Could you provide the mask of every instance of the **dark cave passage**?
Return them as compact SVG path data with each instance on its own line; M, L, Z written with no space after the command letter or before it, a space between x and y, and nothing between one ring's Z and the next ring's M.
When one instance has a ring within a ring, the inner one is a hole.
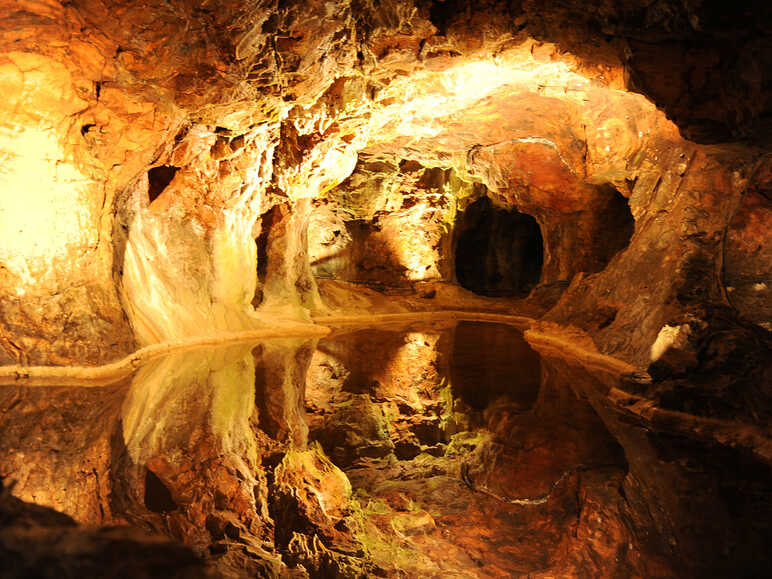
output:
M592 273L603 270L615 255L626 248L629 244L634 232L635 224L627 199L615 189L607 185L599 190L604 199L603 203L599 208L598 213L599 225L594 240L593 254L596 260L590 271Z
M468 207L459 220L459 232L455 255L455 269L457 279L461 286L478 294L488 296L526 296L539 281L544 257L544 247L539 225L533 217L515 210L508 211L494 207L489 198L483 197Z
M255 240L256 246L257 264L256 269L257 281L256 292L252 302L253 307L257 307L262 303L264 295L263 289L265 285L268 273L269 236L271 232L271 228L281 219L279 207L273 207L261 217L261 232Z
M144 503L147 509L155 513L165 513L177 510L178 506L174 501L170 490L161 480L157 475L148 469L146 472Z

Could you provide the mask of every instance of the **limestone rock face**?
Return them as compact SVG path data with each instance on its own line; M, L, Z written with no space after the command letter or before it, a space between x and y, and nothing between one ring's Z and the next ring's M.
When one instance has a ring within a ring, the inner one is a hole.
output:
M485 189L498 207L517 209L538 221L543 245L542 284L567 283L577 275L601 272L599 280L579 282L551 319L572 322L591 332L602 349L639 362L669 313L686 271L721 270L722 255L735 262L736 250L723 251L721 236L752 174L756 176L757 149L698 146L689 140L754 139L769 108L765 87L768 12L750 2L723 19L712 8L667 2L577 9L573 3L472 3L458 2L297 4L180 2L175 5L91 2L8 4L1 44L5 93L3 122L2 281L2 355L7 362L54 364L109 361L134 347L201 332L255 327L254 303L295 318L320 307L309 266L319 275L387 287L408 287L415 281L455 281L456 216ZM252 241L268 228L267 213L276 205L293 214L285 226L297 230L273 244L266 231L262 256ZM761 301L765 282L761 264L736 295L742 304ZM716 273L705 274L699 297L724 300ZM635 280L658 263L665 263L655 290ZM277 266L277 276L263 289L254 271ZM736 245L745 234L734 228L727 241ZM600 306L608 315L579 322ZM636 325L630 343L620 333ZM740 274L725 266L730 281ZM632 294L647 297L645 308Z
M462 182L449 170L426 168L417 163L404 162L398 167L387 163L359 164L352 174L315 207L309 227L310 258L316 278L329 278L381 287L409 287L414 281L451 281L453 277L451 258L452 252L452 224L455 218L457 199L463 187L472 188Z
M769 465L772 181L771 126L772 12L763 1L635 0L629 2L418 0L402 1L154 0L0 0L0 365L0 415L0 477L15 480L15 497L61 511L84 526L142 526L187 544L204 565L164 542L191 571L232 576L698 576L707 569L730 577L732 555L750 572L770 529L744 521L769 508L764 495ZM528 340L545 331L594 369L590 376L546 350L539 363L524 340L506 333L478 342L445 318L422 327L341 330L319 342L298 338L171 353L139 365L142 357L191 339L222 340L235 332L276 331L303 323L382 323L395 313L429 316L440 309L539 317ZM55 552L101 553L103 543L59 517L34 537L61 537ZM119 368L126 380L93 388L25 386L29 375L91 376ZM0 549L24 552L20 523L0 533ZM512 388L499 357L539 376ZM115 540L139 552L156 544L120 531ZM60 371L29 366L99 366L122 359L123 366ZM591 365L600 358L625 376L610 377ZM467 373L451 365L476 351ZM728 475L721 461L750 473Z

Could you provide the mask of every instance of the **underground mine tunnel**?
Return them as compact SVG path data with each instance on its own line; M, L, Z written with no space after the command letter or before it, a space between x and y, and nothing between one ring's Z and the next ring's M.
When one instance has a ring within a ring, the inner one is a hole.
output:
M0 517L0 577L603 577L754 578L768 575L772 538L771 195L772 19L767 1L639 0L590 4L573 0L248 1L20 0L2 4L0 23Z
M510 211L494 209L488 197L483 197L468 207L460 221L460 231L455 252L456 274L459 285L478 294L492 296L525 296L539 282L544 251L543 242L538 224L533 218L514 209Z

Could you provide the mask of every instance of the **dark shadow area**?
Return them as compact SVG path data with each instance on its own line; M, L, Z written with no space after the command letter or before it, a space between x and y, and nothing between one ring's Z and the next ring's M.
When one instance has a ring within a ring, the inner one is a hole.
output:
M456 276L461 286L481 295L492 296L526 296L539 281L544 257L543 241L539 226L535 219L514 209L510 211L494 207L489 198L483 197L468 207L458 221L459 234L456 246L455 258Z
M462 0L436 0L430 5L429 15L431 22L437 28L440 35L446 35L453 21L458 18L460 14L464 14L465 10L465 2Z
M23 501L11 495L9 486L0 479L0 576L4 579L98 577L132 578L169 577L204 578L210 576L205 563L198 558L191 548L151 535L140 529L124 525L97 527L78 525L73 518L51 508Z
M146 507L151 511L158 513L170 512L176 510L178 507L174 501L171 493L161 480L151 471L147 469L145 480L145 487L144 502Z
M152 202L163 192L173 179L176 174L179 170L179 167L167 165L155 167L148 171L148 181L149 185L148 192L149 201Z
M268 270L268 255L269 237L272 227L281 217L281 213L278 206L274 206L261 217L261 229L260 233L256 239L257 259L257 282L256 293L252 303L253 307L258 307L263 299L263 287L266 281Z
M599 210L599 222L598 233L594 237L594 254L596 261L590 273L602 271L617 253L627 248L634 232L635 224L627 199L615 189L609 186L603 186L599 192L605 199Z
M479 322L460 322L455 331L450 366L451 382L454 397L458 397L473 409L484 410L498 398L504 397L524 410L530 408L537 399L540 385L541 366L539 357L524 339L522 332L508 325Z
M717 444L708 444L685 437L656 432L648 432L648 439L661 462L674 478L680 475L687 480L691 488L680 497L680 505L692 517L693 523L681 546L697 554L704 549L707 553L702 561L690 561L684 565L688 574L688 567L711 571L711 576L752 578L766 576L772 562L769 547L772 536L772 501L770 497L772 469L751 454ZM689 472L689 478L683 477L683 471Z
M772 246L768 224L772 222L772 191L766 189L762 186L754 185L746 193L726 232L723 260L723 280L728 301L745 318L757 324L772 328L772 286L769 282L772 278Z

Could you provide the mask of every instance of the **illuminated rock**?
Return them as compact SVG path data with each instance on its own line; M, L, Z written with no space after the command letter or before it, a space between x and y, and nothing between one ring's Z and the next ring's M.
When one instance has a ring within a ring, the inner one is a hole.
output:
M578 399L563 399L550 373L578 376L559 364L547 367L536 400L513 400L497 381L496 364L443 382L452 333L448 320L385 335L380 327L322 340L318 349L300 339L155 359L136 371L129 383L80 393L9 390L3 393L2 475L17 478L16 496L56 509L87 525L141 524L188 543L222 573L264 575L449 574L696 575L713 565L686 528L722 499L720 482L707 482L705 493L678 465L694 454L707 478L725 476L740 498L707 525L709 554L750 561L765 538L731 516L753 512L755 481L731 478L707 454L760 473L769 464L770 184L770 17L761 5L639 0L624 3L423 1L116 1L0 0L0 361L3 381L13 384L48 371L27 366L94 366L122 359L123 376L138 368L137 347L152 353L193 338L215 341L239 332L297 327L298 323L382 325L389 315L446 310L523 315L588 365L609 354L622 380L577 390L605 425ZM593 451L609 459L609 471L582 470ZM566 423L589 429L587 447L574 440ZM657 504L672 486L690 498ZM88 371L66 369L69 385ZM730 447L760 459L760 464L733 455ZM550 431L539 420L545 416L562 424ZM544 513L522 513L531 505L546 505Z

